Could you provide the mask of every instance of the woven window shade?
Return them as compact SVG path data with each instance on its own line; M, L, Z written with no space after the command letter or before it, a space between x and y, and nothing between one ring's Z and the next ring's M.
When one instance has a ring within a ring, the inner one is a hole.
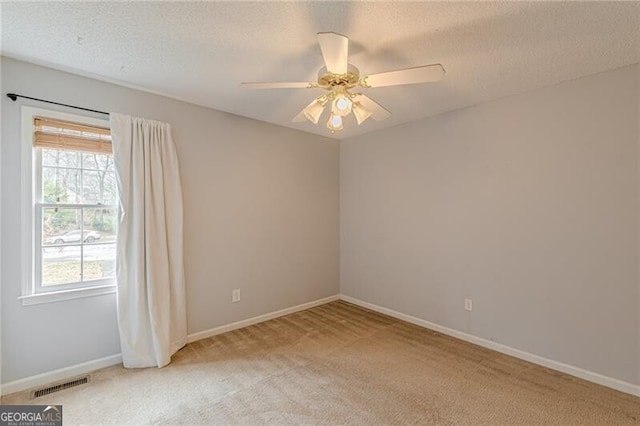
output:
M106 154L112 154L111 138L109 129L38 117L34 119L35 131L34 146L42 148L81 151Z

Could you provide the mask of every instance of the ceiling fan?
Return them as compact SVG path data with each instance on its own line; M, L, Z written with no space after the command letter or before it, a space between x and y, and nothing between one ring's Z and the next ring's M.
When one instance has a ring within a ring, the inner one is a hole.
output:
M316 82L242 82L242 87L254 89L311 88L322 88L328 92L316 98L297 115L293 118L293 122L302 122L307 119L317 125L326 105L331 104L331 112L326 126L332 133L343 129L343 118L352 112L359 125L370 117L378 121L384 120L391 115L389 111L364 94L351 91L358 86L364 88L374 88L398 85L424 83L438 81L444 76L445 71L442 65L435 64L402 69L381 73L373 74L361 77L358 69L348 62L348 54L349 40L346 36L331 32L319 32L317 37L324 60L325 66L319 70Z

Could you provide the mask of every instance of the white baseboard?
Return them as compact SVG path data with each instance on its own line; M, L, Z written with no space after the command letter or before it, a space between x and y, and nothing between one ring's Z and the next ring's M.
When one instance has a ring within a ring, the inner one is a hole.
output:
M122 361L120 353L110 356L82 363L32 376L3 384L1 388L2 395L7 395L11 393L22 391L31 388L44 385L92 372L96 370L114 365L120 364Z
M122 362L121 353L110 356L51 371L10 382L1 385L0 390L0 395L6 395L13 393L63 380L94 371L103 368L118 364ZM300 311L331 302L339 299L339 295L335 295L305 303L295 306L222 326L187 335L187 342L189 343L223 333Z
M345 295L340 295L340 299L345 301L404 321L429 329L508 355L552 369L632 395L640 396L640 386L577 367L546 358L501 344L482 338L446 327L415 317L373 304Z
M218 327L191 334L187 336L188 343L220 334L304 310L340 299L371 310L417 325L484 347L586 380L640 397L640 386L636 385L536 355L475 336L373 304L345 295L335 295L321 299ZM2 384L0 394L4 395L55 382L121 363L121 354L110 356L94 360Z
M242 328L269 320L294 313L334 301L339 299L340 295L335 295L305 303L299 305L247 319L195 333L187 335L187 342L189 343L234 330Z

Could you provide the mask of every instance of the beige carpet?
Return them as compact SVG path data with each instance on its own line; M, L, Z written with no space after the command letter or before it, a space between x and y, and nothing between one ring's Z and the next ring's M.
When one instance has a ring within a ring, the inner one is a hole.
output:
M119 366L107 368L94 373L89 384L32 400L26 391L2 398L2 404L63 404L64 424L316 424L595 424L640 424L640 399L485 349L342 302L332 303L193 343L176 354L171 365L162 369L126 370Z

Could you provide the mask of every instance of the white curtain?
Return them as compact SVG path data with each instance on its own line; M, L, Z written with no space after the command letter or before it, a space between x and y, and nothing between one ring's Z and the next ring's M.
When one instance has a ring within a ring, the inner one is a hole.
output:
M116 261L118 294L118 322L124 367L136 368L167 365L175 352L186 344L186 303L183 261L183 217L182 194L177 155L171 134L171 126L166 123L119 114L110 113L111 131L120 207Z

